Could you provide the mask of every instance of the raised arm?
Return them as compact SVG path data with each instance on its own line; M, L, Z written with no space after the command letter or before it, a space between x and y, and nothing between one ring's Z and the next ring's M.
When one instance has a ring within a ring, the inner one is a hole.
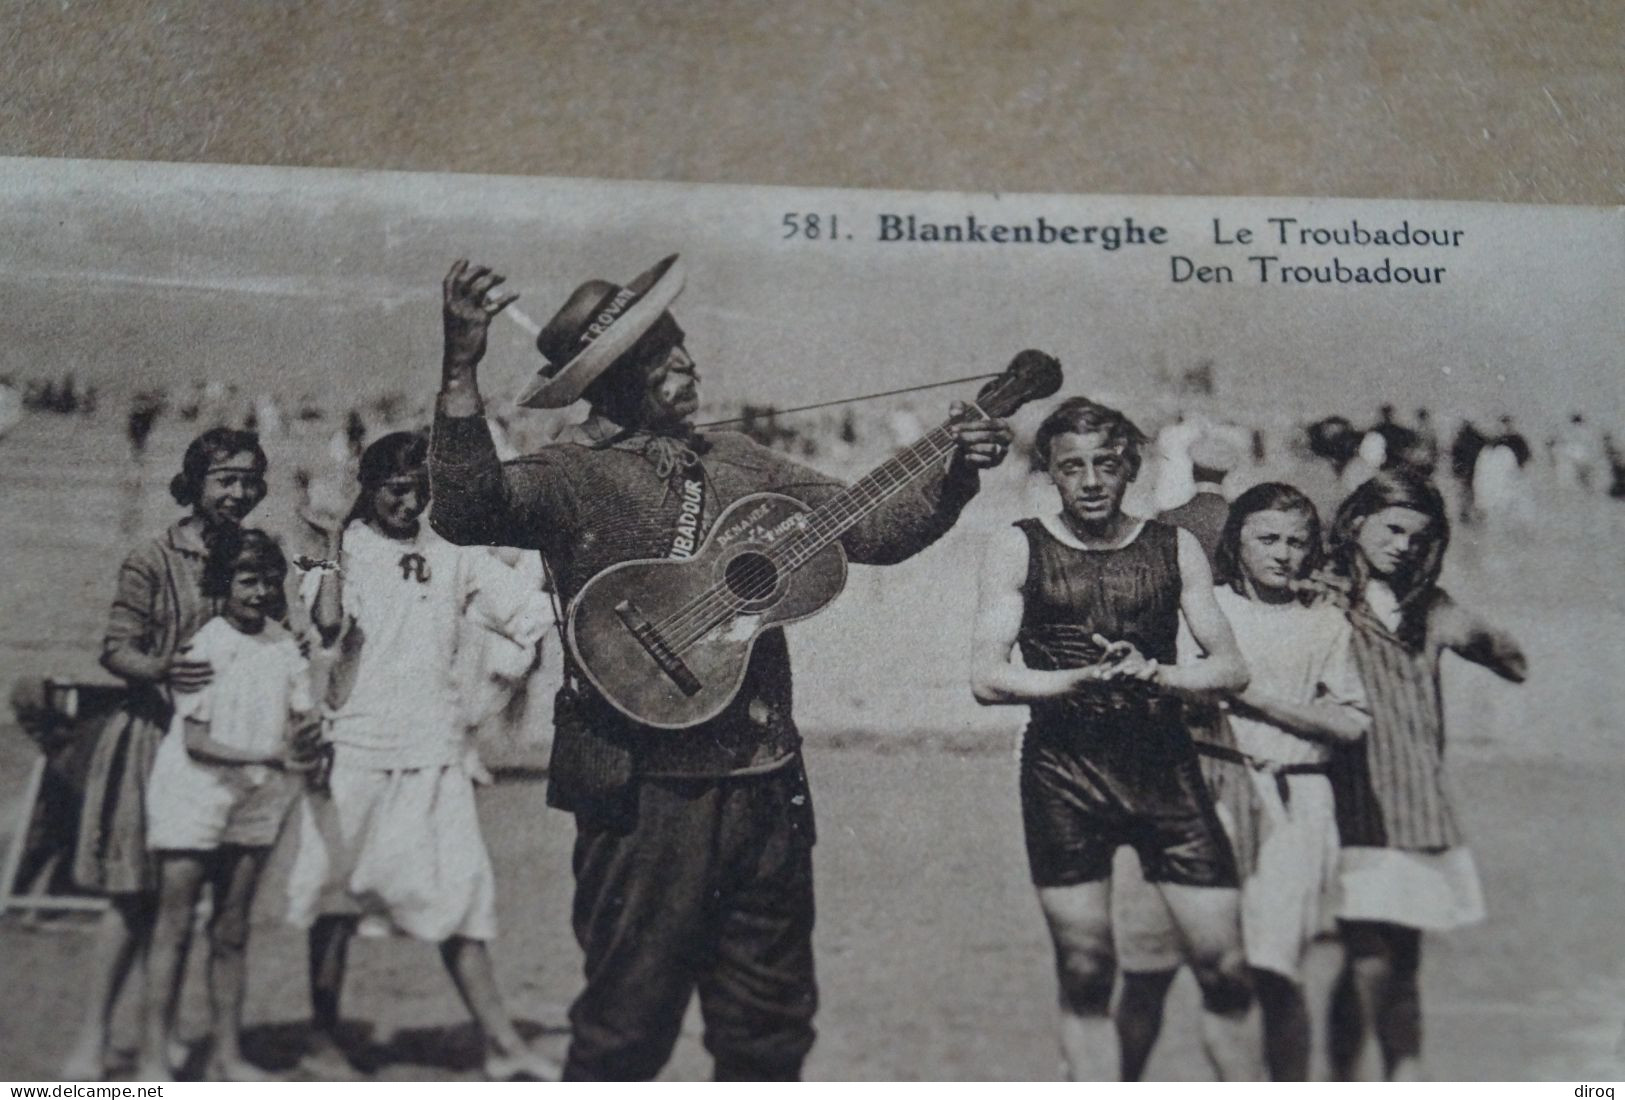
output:
M485 352L490 321L518 297L517 293L497 291L505 277L459 259L443 282L443 320L444 340L441 389L437 401L429 458L432 499L430 525L444 538L458 545L501 545L540 549L549 528L549 470L545 464L501 464L484 416L476 369Z
M340 516L319 514L309 509L300 509L299 516L320 540L327 564L314 574L317 583L314 595L309 595L305 584L301 584L301 595L309 606L310 618L323 646L331 646L338 637L344 625L342 567L344 522Z
M1028 669L1014 661L1014 649L1024 610L1023 588L1028 570L1027 539L1014 527L997 531L986 546L980 579L978 607L974 626L971 670L973 695L983 705L1020 704L1066 696L1085 684L1098 683L1103 679L1101 666L1055 671Z
M1466 659L1513 683L1523 683L1527 676L1528 665L1526 656L1511 635L1499 629L1446 596L1434 610L1431 627L1436 630L1441 643Z

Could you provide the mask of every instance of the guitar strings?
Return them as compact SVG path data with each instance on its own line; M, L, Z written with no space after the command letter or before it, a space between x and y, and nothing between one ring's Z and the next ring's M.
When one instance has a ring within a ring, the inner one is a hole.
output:
M761 552L770 563L735 577L736 582L753 588L774 575L776 565L784 564L794 557L797 550L811 535L823 539L831 529L844 526L837 517L821 517L815 512L812 521L793 538ZM929 468L929 462L916 453L922 445L933 445L933 437L945 431L940 427L902 451L892 461L901 462L902 454L910 454L923 463L920 470L908 471L905 464L906 476L888 487L875 480L878 470L861 480L848 491L859 495L884 490L883 499L904 486L915 476ZM727 594L728 588L724 582L702 592L693 600L656 625L658 629L669 629L676 626L693 612L709 610L704 605L713 597ZM747 598L740 606L753 601ZM816 549L806 555L809 559ZM799 561L790 567L798 567Z
M819 543L789 567L798 568L827 545L831 534L850 527L929 468L931 460L917 453L920 447L938 451L935 457L940 457L948 440L937 441L935 437L946 434L946 426L942 426L902 450L891 460L852 487L860 493L879 493L857 512L846 517L815 517L795 537L761 552L768 564L749 566L735 578L735 586L759 593L738 601L725 581L713 586L655 626L664 633L681 625L686 629L675 644L681 652L738 610L772 592L772 585L761 591L757 587L774 579L779 571L778 566L791 562L802 545L810 541ZM903 466L904 476L891 485L884 485L876 479L893 461ZM902 461L907 454L921 463L920 469L910 471Z
M765 564L748 563L731 582L716 583L655 626L663 632L682 629L672 646L682 653L743 607L772 594L775 580L784 567L797 570L832 541L832 536L861 520L929 468L929 461L917 452L921 445L933 444L933 437L947 430L940 428L901 451L893 461L900 461L905 453L922 462L920 470L903 469L906 474L889 486L874 479L875 470L852 488L874 495L856 512L845 512L839 517L821 517L817 515L793 538L759 552ZM742 601L733 591L746 593ZM817 543L810 549L802 550L809 543Z
M924 473L929 471L934 461L946 453L952 442L945 424L897 453L890 461L852 487L861 495L870 494L855 512L844 511L838 516L819 516L817 511L796 537L762 551L763 564L750 563L732 581L716 584L658 625L662 633L682 627L680 635L671 643L677 652L683 652L750 603L771 594L782 566L794 570L823 550L841 532L855 525ZM896 478L895 483L887 485L878 478L894 462L902 468L903 475L887 474L887 479ZM912 471L903 459L910 456L921 465Z
M951 420L897 453L894 457L853 486L858 495L872 494L854 513L820 516L818 511L796 537L761 552L766 564L747 566L730 587L726 581L714 585L655 626L663 633L682 626L682 633L672 644L677 652L683 652L744 607L771 593L781 565L795 570L825 548L839 534L864 519L921 474L928 471L935 460L946 454L952 443L946 429L964 420ZM890 485L883 485L878 478L894 463L901 467L904 475ZM988 418L978 400L967 410ZM918 470L909 470L904 457L912 457L921 464ZM923 446L932 455L927 457L918 453ZM746 595L742 600L733 594L741 589ZM803 552L802 547L810 543L812 547Z

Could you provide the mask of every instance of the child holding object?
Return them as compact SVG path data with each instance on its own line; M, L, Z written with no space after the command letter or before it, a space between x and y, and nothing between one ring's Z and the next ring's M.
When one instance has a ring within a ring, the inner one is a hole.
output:
M309 792L297 809L297 849L289 881L291 921L308 929L315 1043L304 1065L312 1075L330 1077L347 1071L336 1036L348 943L362 922L439 945L443 964L486 1041L485 1074L493 1079L554 1078L558 1068L527 1047L514 1026L498 990L487 945L495 935L495 879L478 820L472 787L476 763L466 751L469 700L476 686L461 681L469 662L459 658L475 626L498 630L532 652L547 626L546 601L482 548L460 548L437 537L420 519L429 504L426 438L401 431L377 439L361 457L359 497L344 523L305 516L328 536L333 566L322 572L311 614L326 643L337 647L327 701L333 757L327 792Z
M263 532L249 529L219 538L210 549L202 580L203 595L220 600L221 613L198 630L186 652L193 660L207 660L215 675L202 691L178 697L171 728L159 747L148 786L148 842L159 864L159 900L149 959L148 1001L141 1071L143 1080L169 1080L164 1048L174 1024L197 899L206 882L211 890L209 981L214 1036L206 1073L214 1080L264 1080L266 1076L244 1059L240 1047L250 907L267 856L295 794L289 770L302 768L310 752L298 758L292 731L313 708L306 661L294 636L273 617L281 602L288 565L276 543Z
M1484 918L1478 875L1443 780L1444 725L1440 683L1440 660L1446 648L1514 683L1525 679L1526 659L1514 640L1454 601L1438 583L1450 530L1442 498L1430 481L1407 471L1390 469L1363 483L1340 505L1329 540L1333 566L1346 589L1354 655L1373 714L1367 739L1338 753L1332 772L1341 845L1339 918L1347 958L1332 1002L1334 1071L1342 1078L1374 1076L1378 1054L1388 1080L1416 1080L1420 1068L1421 1027L1418 978L1422 932L1452 929Z

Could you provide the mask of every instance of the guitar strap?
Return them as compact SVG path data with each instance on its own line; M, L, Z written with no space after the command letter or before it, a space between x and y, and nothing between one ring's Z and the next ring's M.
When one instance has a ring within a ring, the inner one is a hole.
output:
M545 552L538 551L543 568L549 602L555 621L555 628L560 642L561 663L565 687L574 691L574 680L573 663L570 658L564 627L564 617L558 594L558 585Z
M674 559L684 559L692 556L699 542L700 526L703 521L706 487L703 468L697 459L685 467L680 474L680 502L673 538L668 557Z

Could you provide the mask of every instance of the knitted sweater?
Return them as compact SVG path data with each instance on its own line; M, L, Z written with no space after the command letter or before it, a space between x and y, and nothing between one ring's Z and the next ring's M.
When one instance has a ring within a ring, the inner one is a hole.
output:
M700 467L679 467L662 480L650 436L639 433L609 446L591 444L581 435L505 464L499 460L483 416L451 417L441 409L437 415L430 455L434 528L452 543L501 545L541 550L547 557L566 605L596 573L624 561L668 556L683 501L682 480L699 476L705 481L701 535L728 505L751 493L772 491L817 507L843 490L845 485L734 432L710 433L691 440ZM569 809L576 800L572 786L602 791L605 776L560 774L560 763L587 759L586 770L623 769L629 776L714 778L767 771L793 760L801 742L793 720L790 663L782 630L769 630L759 638L739 694L725 711L700 726L677 732L645 728L605 706L594 707L587 730L560 721L555 743L552 801ZM843 535L841 544L852 562L891 565L912 556L946 533L979 486L975 471L955 464L952 471L928 475L890 499ZM585 752L570 740L578 736L600 741Z

